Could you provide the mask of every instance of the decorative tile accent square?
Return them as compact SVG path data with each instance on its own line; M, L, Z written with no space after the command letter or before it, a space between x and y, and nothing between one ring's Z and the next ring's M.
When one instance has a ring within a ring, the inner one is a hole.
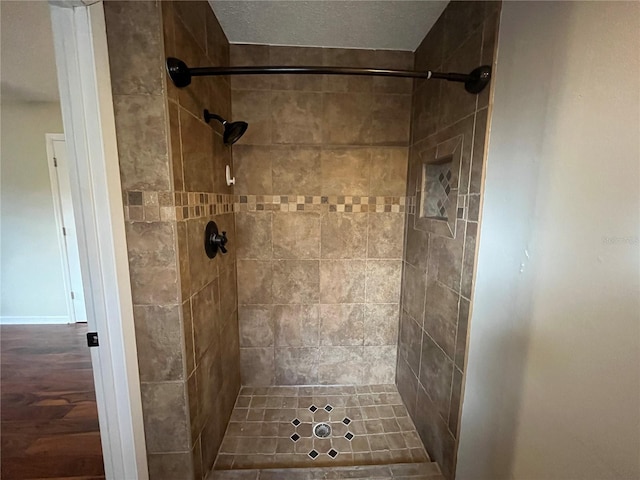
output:
M318 409L315 405L311 405L309 408L309 410L313 413L317 411Z
M301 437L296 433L295 433L289 438L295 442L297 442Z
M351 419L350 419L347 417L345 417L342 421L345 425L349 425L351 423Z
M354 434L350 433L352 432L348 432L345 434L345 438L350 441L354 438Z
M295 426L301 425L299 424L301 423L299 419L295 418L291 423Z
M329 404L327 404L324 408L327 412L331 412L333 409L333 407Z
M319 453L315 450L311 450L307 455L313 459L316 459L314 458L318 457Z
M331 458L335 458L338 454L338 452L336 450L332 449L327 453Z

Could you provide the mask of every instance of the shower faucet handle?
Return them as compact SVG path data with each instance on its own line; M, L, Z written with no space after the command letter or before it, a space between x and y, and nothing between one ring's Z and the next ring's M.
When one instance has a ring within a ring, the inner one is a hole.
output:
M226 245L228 241L225 230L220 235L216 223L213 221L209 221L205 229L205 240L204 244L206 253L209 258L214 258L219 251L223 254L227 253Z

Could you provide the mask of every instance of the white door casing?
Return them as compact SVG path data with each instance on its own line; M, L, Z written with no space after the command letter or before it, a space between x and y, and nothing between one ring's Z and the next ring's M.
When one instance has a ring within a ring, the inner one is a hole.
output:
M88 328L99 335L99 346L90 349L92 361L106 478L113 480L145 480L148 475L132 303L114 116L103 5L99 2L88 5L84 2L59 0L50 3L59 89L68 156L69 175L85 296Z

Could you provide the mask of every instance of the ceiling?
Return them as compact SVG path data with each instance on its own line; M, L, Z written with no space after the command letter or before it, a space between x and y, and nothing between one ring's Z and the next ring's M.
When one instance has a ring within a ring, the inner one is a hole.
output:
M0 0L0 96L2 103L15 102L57 102L59 99L49 6L46 1L14 1Z
M401 50L415 51L429 30L443 11L449 1L372 0L351 0L347 1L325 0L208 0L231 43L244 43L277 45Z

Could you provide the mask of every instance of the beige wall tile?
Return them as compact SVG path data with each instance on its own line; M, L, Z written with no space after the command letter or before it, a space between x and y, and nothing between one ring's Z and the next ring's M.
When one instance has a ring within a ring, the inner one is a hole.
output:
M368 195L369 191L369 177L371 158L371 150L367 148L326 148L322 150L321 157L322 193L325 195Z
M220 319L224 328L229 322L233 321L232 315L237 309L237 277L235 265L224 268L220 268L219 273L220 306Z
M318 48L298 47L276 46L269 46L270 65L316 66L323 64L323 49ZM275 75L271 77L271 88L275 90L288 90L323 91L323 77L319 75Z
M403 273L402 306L421 326L423 322L426 282L426 275L425 271L412 266L412 265L405 263Z
M196 363L195 356L194 335L192 318L191 313L191 303L189 299L180 306L182 317L182 322L183 334L185 349L185 358L186 376L189 377L195 368Z
M284 212L273 212L273 257L277 259L316 259L320 257L320 214L313 212L298 212L294 213Z
M273 194L291 194L320 195L322 191L320 152L320 147L278 146L271 149L272 164Z
M370 171L371 173L369 191L369 195L374 196L405 196L407 185L408 148L377 148L371 150L372 154Z
M218 330L221 322L220 318L218 284L216 279L194 295L191 301L192 319L194 331L194 343L197 363L205 353L208 348L214 343L218 341Z
M134 306L134 312L137 348L139 357L138 365L140 374L140 378L143 382L184 380L184 370L182 348L182 325L180 313L181 305L171 305L165 306L155 305L153 306Z
M375 94L371 100L371 143L375 145L408 145L410 137L411 102L413 98L409 95L385 94Z
M269 56L270 46L264 45L232 44L230 47L231 65L235 66L260 66L269 65L270 61ZM241 75L231 77L231 85L234 90L269 90L271 87L271 77L268 75ZM234 103L235 101L235 92L234 94Z
M257 91L233 90L233 103L232 108L234 121L238 121L242 120L248 122L249 126L242 138L238 141L238 145L268 145L272 142L271 126L272 128L271 111L271 92Z
M271 96L271 103L270 107L272 143L277 144L322 144L322 132L323 128L322 119L323 97L321 93L310 92L274 91Z
M453 291L436 281L431 280L427 283L424 323L424 329L448 356L453 359L455 354L456 334L456 329L458 317L458 307L459 295Z
M190 113L181 108L180 117L183 167L184 175L184 185L186 191L201 192L209 192L213 191L213 187L212 162L214 153L213 146L213 135L211 127L201 120L196 118Z
M372 137L372 108L370 95L355 93L325 93L322 102L323 112L322 117L323 131L322 140L324 144L333 145L367 145L371 143Z
M240 145L233 147L233 153L234 175L236 179L235 190L236 194L264 195L273 193L272 186L272 174L271 169L272 153L270 148L266 147L248 146Z
M367 260L366 265L366 303L398 303L400 299L400 290L402 271L402 260Z
M356 348L348 346L326 346L318 350L318 382L321 384L361 384L363 380L363 359L362 348Z
M178 269L175 249L176 241L173 224L162 222L145 223L141 222L126 222L126 232L133 303L138 305L175 304L179 303Z
M113 95L114 108L122 190L170 190L171 186L168 152L168 141L166 137L166 127L164 109L164 100L161 96L138 95Z
M240 347L264 347L274 345L274 321L272 312L273 307L269 305L247 305L239 307L238 312L240 339Z
M429 277L439 281L456 292L460 292L460 286L465 234L465 221L457 220L456 235L454 239L438 236L432 236L428 263Z
M319 305L275 305L273 309L275 328L275 340L276 346L280 347L289 346L287 347L315 346L319 345Z
M318 353L318 349L314 348L278 348L275 350L276 368L276 385L309 385L317 383L317 374L318 364L317 359Z
M272 258L274 245L272 243L272 216L271 212L242 212L236 214L236 237L237 259L259 259L264 260Z
M296 304L317 303L319 298L319 260L279 260L273 262L273 282L272 286L273 296L273 302L277 304Z
M404 213L371 213L368 215L369 225L368 229L367 258L401 259L403 250L404 238Z
M322 260L320 263L320 302L327 304L358 303L364 302L365 290L365 260Z
M171 167L171 173L173 181L173 187L175 191L180 191L184 190L184 178L182 160L181 140L179 116L179 106L175 103L171 101L168 103L169 121L169 130Z
M250 386L272 385L275 381L275 368L274 351L273 347L268 347L264 348L241 348L241 370L242 384Z
M141 388L142 401L144 416L145 436L148 453L176 452L189 450L189 439L187 413L187 402L185 396L184 382L173 382L171 383L142 383Z
M272 304L272 297L271 287L273 280L273 269L270 261L245 260L238 260L237 264L238 280L238 301L239 305L255 304Z
M420 370L420 381L436 406L439 414L445 418L448 418L453 369L453 363L426 333L423 337Z
M399 304L366 304L364 307L364 345L374 346L377 345L396 345L398 338L399 314Z
M321 332L320 341L321 345L343 346L354 345L363 345L364 331L364 310L362 304L338 304L336 305L320 305Z
M368 224L368 219L367 214L353 213L355 214L343 213L330 213L322 215L321 238L321 258L325 259L330 258L365 258L366 254L366 243Z
M367 382L375 384L387 384L395 382L396 354L396 345L387 345L383 346L367 346L363 347L363 377Z

